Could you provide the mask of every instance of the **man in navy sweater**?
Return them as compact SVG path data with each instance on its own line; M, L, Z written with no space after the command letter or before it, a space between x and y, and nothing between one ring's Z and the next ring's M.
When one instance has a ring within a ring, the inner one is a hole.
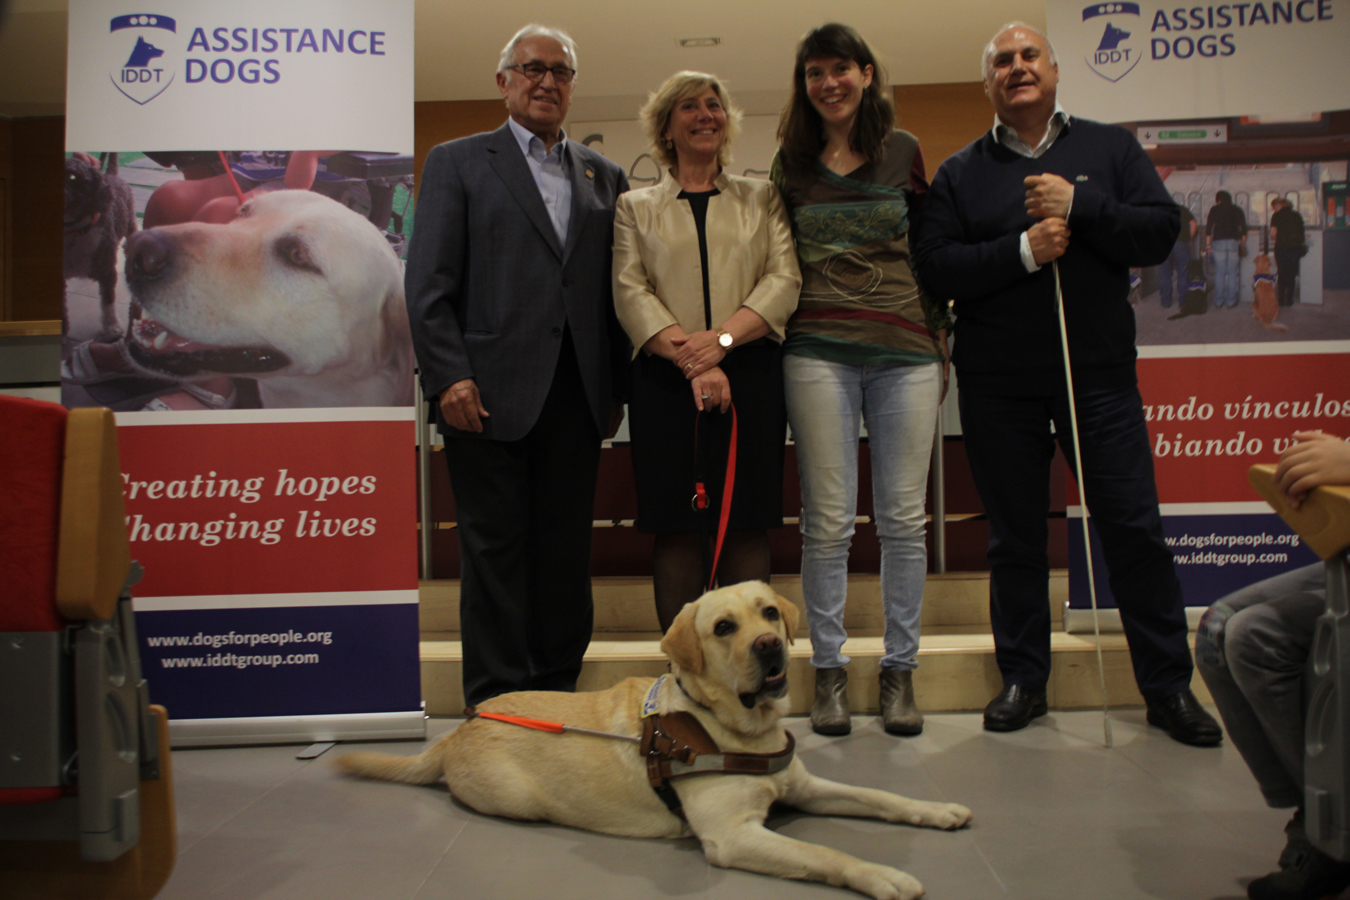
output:
M1047 38L1032 27L1014 22L997 32L984 53L984 87L996 112L994 129L946 161L936 175L926 204L917 254L920 280L932 295L956 300L955 356L965 448L990 523L991 619L1004 688L984 711L986 730L1015 731L1045 713L1051 653L1047 553L1050 466L1057 438L1072 465L1068 401L1055 304L1055 263L1062 281L1087 494L1132 655L1136 681L1148 705L1147 720L1185 744L1216 745L1223 732L1190 691L1192 668L1181 590L1163 534L1142 403L1136 384L1133 311L1128 301L1129 267L1159 265L1173 249L1180 227L1179 212L1135 137L1121 128L1069 116L1056 104L1057 64Z

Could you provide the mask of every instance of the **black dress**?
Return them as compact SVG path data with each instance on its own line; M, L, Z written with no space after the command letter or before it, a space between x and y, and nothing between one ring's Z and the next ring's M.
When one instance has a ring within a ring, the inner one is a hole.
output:
M716 532L732 425L732 410L698 412L690 382L670 360L640 350L633 362L629 423L639 509L638 530L651 533ZM782 497L786 412L782 373L782 352L779 343L767 337L732 348L720 364L730 383L738 430L737 463L728 530L760 530L782 526ZM711 329L706 218L708 199L719 192L714 190L706 192L681 192L678 197L689 202L697 225L703 274L705 327ZM696 511L691 503L698 481L704 482L709 501L705 511Z

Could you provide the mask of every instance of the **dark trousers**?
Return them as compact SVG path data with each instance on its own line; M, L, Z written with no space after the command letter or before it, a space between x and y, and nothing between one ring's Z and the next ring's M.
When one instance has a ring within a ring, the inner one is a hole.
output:
M1005 683L1043 688L1050 674L1050 635L1048 538L1049 474L1057 438L1072 469L1074 462L1067 396L1012 397L983 395L964 389L959 396L965 447L975 483L988 515L990 529L991 615L997 658ZM1120 610L1139 689L1150 701L1190 688L1192 665L1182 596L1171 553L1164 541L1147 432L1138 388L1080 393L1077 404L1089 510L1108 566L1110 586Z
M1297 247L1277 247L1275 249L1275 257L1277 268L1277 283L1276 290L1279 307L1293 306L1297 278L1300 270L1301 248Z
M463 646L463 688L466 702L472 706L499 694L522 690L573 690L592 634L593 616L590 571L591 532L601 438L591 413L571 341L566 340L540 417L525 438L513 442L448 436L444 446L456 503L461 562L460 616Z

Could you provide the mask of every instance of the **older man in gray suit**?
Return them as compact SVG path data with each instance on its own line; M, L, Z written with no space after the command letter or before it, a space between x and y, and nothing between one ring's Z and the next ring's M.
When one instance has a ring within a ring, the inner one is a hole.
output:
M461 555L461 617L464 694L470 705L514 690L573 690L591 634L590 540L601 439L615 432L622 415L618 386L631 352L613 311L610 278L613 212L616 197L629 187L622 169L564 135L563 129L576 73L576 49L570 37L555 29L530 24L515 35L504 49L496 78L510 117L499 130L437 145L425 162L406 276L406 292L423 389L436 403L456 505Z

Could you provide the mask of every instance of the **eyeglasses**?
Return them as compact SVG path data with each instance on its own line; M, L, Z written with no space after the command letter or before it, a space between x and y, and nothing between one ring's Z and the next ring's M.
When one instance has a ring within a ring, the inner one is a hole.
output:
M511 65L504 68L517 70L531 82L540 82L546 74L551 73L555 83L560 85L571 83L577 71L564 65L559 65L550 67L536 62L532 62L523 64Z

